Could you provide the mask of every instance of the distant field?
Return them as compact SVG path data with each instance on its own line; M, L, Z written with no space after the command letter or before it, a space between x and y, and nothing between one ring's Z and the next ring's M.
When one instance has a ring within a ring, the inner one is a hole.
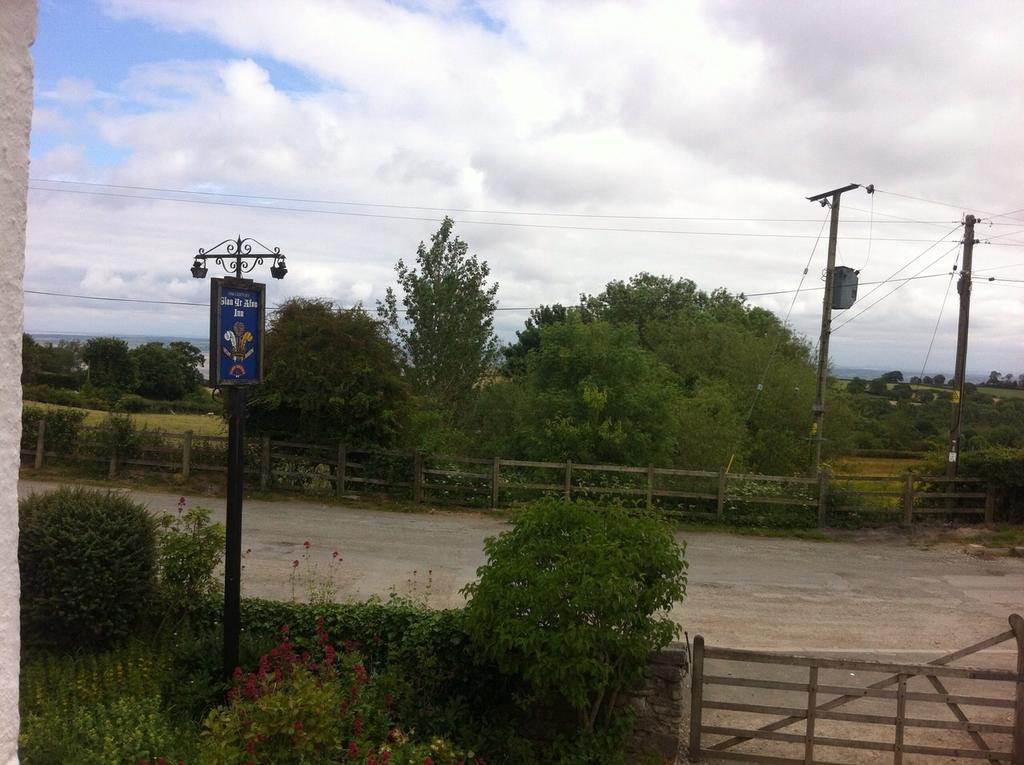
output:
M995 399L1024 399L1024 388L1004 388L979 385L977 387L978 392L989 395ZM940 386L921 384L909 384L914 391L931 391L937 393L941 392L952 393L952 388L948 386ZM851 379L833 378L831 387L836 390L845 390ZM891 390L894 386L890 383L887 387Z
M860 457L845 457L836 461L833 466L836 473L855 475L898 475L919 467L922 461L920 459L894 458Z
M211 435L222 435L226 433L226 423L218 416L194 414L166 414L140 413L130 415L138 428L146 427L150 430L159 430L167 432L181 433L190 430L198 434ZM84 409L87 413L85 424L97 425L103 422L109 413L105 411ZM64 409L75 408L30 401L25 401L24 406L34 406L46 409Z

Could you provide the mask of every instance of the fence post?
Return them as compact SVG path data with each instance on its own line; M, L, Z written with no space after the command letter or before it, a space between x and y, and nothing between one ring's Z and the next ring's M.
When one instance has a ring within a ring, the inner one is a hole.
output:
M646 506L649 511L653 508L653 497L655 474L653 465L649 465L647 473L646 502Z
M113 479L115 478L118 470L118 460L117 447L116 443L112 448L109 465L108 478Z
M182 467L181 471L183 479L188 480L190 476L193 430L188 430L183 434L182 449Z
M829 483L829 473L823 470L819 470L818 477L818 496L817 519L817 525L819 529L825 528L826 524L827 504L827 498Z
M268 435L262 436L261 459L260 482L261 490L266 491L270 485L271 459L271 441Z
M727 477L725 469L720 469L718 479L717 502L717 507L716 512L720 520L724 512L724 506L726 493Z
M1015 699L1013 752L1012 765L1024 765L1024 619L1018 614L1012 614L1009 618L1009 624L1015 635L1017 646L1017 676Z
M994 522L995 500L995 484L989 483L986 487L986 489L984 523L991 526Z
M688 760L692 763L700 762L701 754L701 742L704 654L704 639L701 634L694 637L691 679L691 695L689 745Z
M339 497L343 494L345 486L347 464L347 448L344 442L340 442L338 448L336 479L336 491Z
M423 499L423 475L424 465L423 452L417 449L414 453L414 477L413 498L415 503L422 503Z
M35 459L34 464L34 469L39 470L44 466L45 449L45 428L46 422L44 418L37 421L37 438Z
M566 500L571 500L572 486L572 460L566 462L565 476L564 481L564 495Z
M903 759L903 749L906 714L906 699L908 675L901 673L898 677L897 706L895 724L895 731L894 754L893 765L902 765Z
M904 475L903 498L903 511L901 525L906 527L912 525L913 503L914 499L913 476L912 471L907 471Z
M818 666L809 666L808 691L807 710L805 734L805 750L804 761L805 765L811 765L814 761L814 743L817 701L818 675Z
M499 504L500 466L500 458L494 457L493 459L491 473L491 508L497 508Z

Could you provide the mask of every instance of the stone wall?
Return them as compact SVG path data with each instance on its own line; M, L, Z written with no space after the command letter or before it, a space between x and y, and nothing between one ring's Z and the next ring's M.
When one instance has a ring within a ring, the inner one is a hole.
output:
M689 668L689 659L686 644L676 642L650 657L643 684L624 701L636 711L636 719L629 750L637 763L652 762L658 765L674 763L685 746L681 741L683 725L687 711L685 681Z
M11 765L17 764L19 640L19 578L17 562L18 524L17 485L20 460L21 410L21 335L23 323L23 301L22 284L25 240L29 134L32 114L33 68L29 48L35 37L36 0L0 0L0 94L3 106L0 110L0 301L2 320L0 324L0 763Z

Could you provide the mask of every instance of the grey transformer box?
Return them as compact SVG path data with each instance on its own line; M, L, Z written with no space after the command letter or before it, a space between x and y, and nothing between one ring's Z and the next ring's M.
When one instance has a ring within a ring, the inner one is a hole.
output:
M850 308L855 303L857 295L859 271L845 266L839 266L834 269L834 277L832 301L832 308L837 310Z

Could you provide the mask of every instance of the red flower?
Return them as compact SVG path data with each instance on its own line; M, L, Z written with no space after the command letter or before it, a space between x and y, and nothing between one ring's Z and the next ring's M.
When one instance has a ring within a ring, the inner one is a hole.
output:
M306 540L303 545L305 549L309 549L311 546L311 542L308 540Z
M335 560L336 559L339 557L339 553L338 550L334 550L332 554L332 556Z
M301 721L302 720L295 720L293 726L295 730L296 731L300 731L303 729L303 725Z
M294 559L292 565L294 569L295 568L298 567L299 563L300 562L296 559L295 561Z
M428 755L426 756L425 756L423 761L423 765L434 765L434 762L432 758Z
M359 748L354 738L350 743L348 747L348 753L351 758L357 758L359 754Z

